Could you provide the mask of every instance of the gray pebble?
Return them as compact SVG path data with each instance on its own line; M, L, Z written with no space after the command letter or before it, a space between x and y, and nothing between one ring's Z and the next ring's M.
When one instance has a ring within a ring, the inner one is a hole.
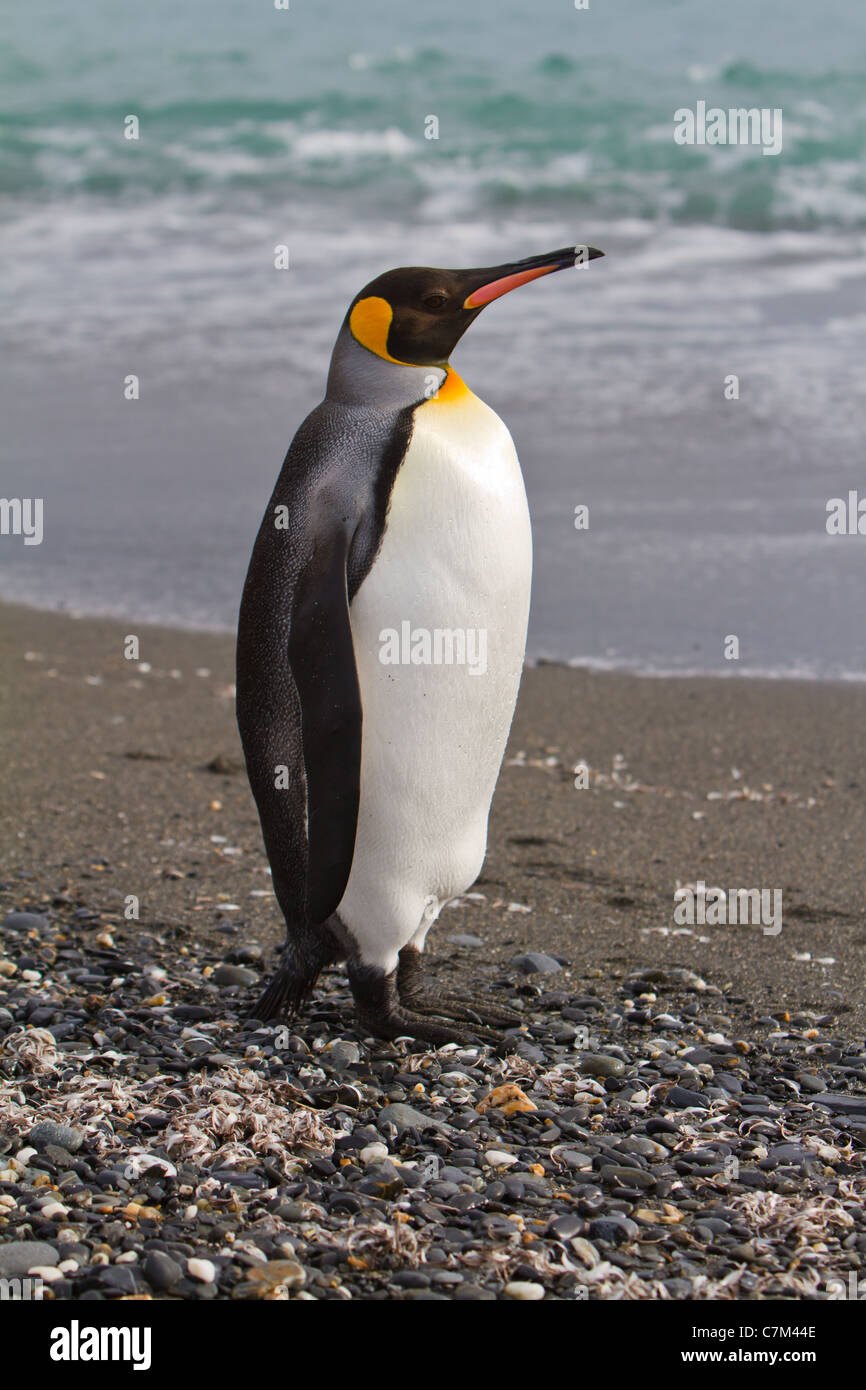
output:
M639 1229L638 1224L626 1217L612 1215L590 1221L589 1226L589 1236L591 1240L603 1240L613 1244L621 1244L633 1239L637 1236Z
M251 985L259 981L259 975L254 971L242 966L224 963L216 968L211 978L213 982L220 987Z
M512 960L511 964L526 974L540 973L549 974L561 971L563 967L558 960L544 953L532 952L517 957Z
M577 1063L579 1071L588 1075L607 1077L621 1077L625 1072L626 1068L624 1063L617 1058L601 1054L585 1052L579 1055Z
M29 1269L38 1266L55 1267L59 1258L56 1247L43 1241L11 1241L0 1246L0 1275L10 1277L19 1277L25 1275Z
M828 1108L835 1113L858 1115L866 1115L866 1095L856 1095L824 1091L812 1097L813 1102Z
M149 1251L146 1256L142 1267L144 1275L150 1285L159 1290L169 1290L183 1275L183 1270L179 1264L166 1253L159 1251Z
M380 1112L378 1118L379 1124L392 1123L399 1129L414 1128L421 1130L428 1127L444 1130L451 1128L436 1117L425 1115L409 1105L401 1102L385 1105Z
M665 1103L674 1108L681 1109L694 1107L709 1108L710 1102L700 1093L675 1085L667 1094Z
M43 915L30 912L11 912L3 921L2 928L14 931L39 930L44 930L49 924L48 918Z
M806 1092L823 1093L826 1089L826 1085L823 1079L815 1073L803 1072L795 1074L795 1078Z
M43 1121L34 1126L27 1135L27 1140L33 1147L43 1150L49 1145L56 1145L70 1153L76 1153L81 1147L85 1138L84 1133L79 1129L59 1123L48 1121Z

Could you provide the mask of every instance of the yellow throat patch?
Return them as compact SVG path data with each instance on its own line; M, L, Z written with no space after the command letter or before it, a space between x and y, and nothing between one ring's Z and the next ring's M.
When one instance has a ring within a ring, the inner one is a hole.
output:
M418 365L405 363L391 355L387 348L387 339L393 316L392 307L383 297L370 296L358 302L352 310L349 319L350 331L357 342L380 358L398 365L413 366ZM423 404L453 404L472 393L460 376L448 364L445 377L438 391Z

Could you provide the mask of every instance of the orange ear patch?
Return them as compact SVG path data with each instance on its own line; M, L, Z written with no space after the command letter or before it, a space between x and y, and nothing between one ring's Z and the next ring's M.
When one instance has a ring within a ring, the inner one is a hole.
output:
M383 297L371 296L359 301L352 310L349 319L349 327L355 339L363 346L384 360L395 362L399 360L390 355L387 348L387 339L393 315L392 307Z

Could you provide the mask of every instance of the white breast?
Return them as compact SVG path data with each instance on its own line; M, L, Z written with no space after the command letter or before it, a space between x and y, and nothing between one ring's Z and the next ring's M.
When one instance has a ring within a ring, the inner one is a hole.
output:
M523 662L531 582L531 533L523 480L511 437L496 414L451 374L438 398L417 408L412 440L395 482L381 548L350 609L364 716L360 808L353 868L339 912L369 962L393 969L397 951L410 940L419 943L444 901L471 886L485 854L489 809L514 710ZM416 661L381 660L415 654ZM398 634L397 649L386 634Z

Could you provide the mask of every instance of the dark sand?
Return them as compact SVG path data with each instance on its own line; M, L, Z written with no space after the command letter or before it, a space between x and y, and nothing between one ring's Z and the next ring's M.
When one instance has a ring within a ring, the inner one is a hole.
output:
M744 1012L813 1011L835 1015L839 1037L863 1036L866 917L861 882L866 846L866 687L731 679L647 679L546 666L526 672L506 762L494 802L488 856L475 891L487 897L445 909L429 942L439 968L456 979L470 972L480 984L519 952L543 949L566 957L574 984L592 972L617 977L648 966L684 966L743 998ZM120 919L127 894L140 897L142 931L183 923L212 938L217 959L226 945L225 924L237 925L232 941L277 946L284 928L272 897L250 895L269 886L255 809L243 774L233 708L233 641L229 638L3 607L0 611L3 783L0 811L0 872L3 909L49 904L55 894ZM756 926L697 926L674 935L674 886L699 880L729 888L782 888L785 926L777 937ZM123 638L136 631L147 672L123 657ZM571 768L585 758L593 771L590 790L574 790ZM457 932L477 935L484 946L458 949L448 938ZM217 757L227 772L207 770ZM626 765L611 778L618 755Z

